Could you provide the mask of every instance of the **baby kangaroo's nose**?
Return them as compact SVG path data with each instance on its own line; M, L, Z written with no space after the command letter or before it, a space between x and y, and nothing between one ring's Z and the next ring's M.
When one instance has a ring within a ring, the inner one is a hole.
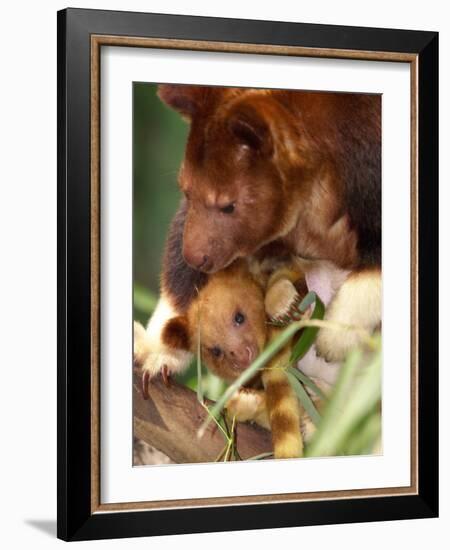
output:
M249 346L244 346L244 347L236 349L230 352L233 358L240 368L247 368L252 362L254 358L254 353L253 349Z

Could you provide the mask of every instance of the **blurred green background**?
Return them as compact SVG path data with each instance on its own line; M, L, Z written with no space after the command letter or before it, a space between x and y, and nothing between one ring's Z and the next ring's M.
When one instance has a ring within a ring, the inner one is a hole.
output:
M133 200L133 257L134 279L134 318L146 324L159 293L159 278L163 248L168 228L180 200L180 193L177 186L177 172L182 158L188 130L188 126L179 115L165 106L157 96L157 85L138 82L133 83Z
M189 127L178 114L163 104L157 96L157 85L135 81L133 85L133 256L134 284L133 317L145 326L153 311L159 297L159 279L163 249L170 222L177 209L181 196L177 183L177 174L183 155ZM211 399L216 399L224 389L224 383L216 377L203 369L202 381L205 395ZM197 385L197 376L195 360L190 368L180 377L180 381L195 390Z

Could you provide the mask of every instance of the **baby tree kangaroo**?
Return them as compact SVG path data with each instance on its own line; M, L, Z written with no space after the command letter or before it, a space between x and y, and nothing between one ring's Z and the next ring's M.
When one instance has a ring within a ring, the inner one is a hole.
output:
M267 325L267 317L277 317L286 313L304 297L306 290L302 273L290 266L279 267L268 277L259 271L257 276L250 270L248 261L238 260L224 270L211 275L206 283L191 302L185 314L170 319L163 328L162 335L165 344L168 348L188 354L195 354L200 343L202 362L218 376L227 381L233 381L254 361L269 341L275 337L280 329ZM249 387L243 388L230 399L226 410L239 421L253 420L265 427L271 429L275 458L289 458L302 456L303 446L301 428L309 425L307 416L301 413L298 400L287 379L284 369L289 362L291 348L288 344L270 361ZM135 325L135 355L145 364L145 333L142 327ZM262 382L264 390L256 387Z

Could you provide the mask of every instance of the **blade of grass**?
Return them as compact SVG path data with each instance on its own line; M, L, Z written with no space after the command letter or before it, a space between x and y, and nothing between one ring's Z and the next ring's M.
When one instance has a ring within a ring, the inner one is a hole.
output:
M373 358L371 362L364 370L355 386L350 393L349 398L336 426L330 441L338 449L345 449L345 442L349 440L350 436L356 425L360 424L362 419L368 416L366 415L375 408L381 398L381 352Z
M319 328L310 326L311 327L305 327L292 350L290 360L290 364L299 361L306 354L313 344ZM323 303L317 295L313 291L307 295L308 298L309 294L314 295L315 305L310 319L321 320L323 319L325 312L325 308Z
M301 329L308 327L329 328L333 330L347 330L350 326L317 319L309 319L292 323L281 332L266 348L257 358L227 389L224 393L217 401L210 411L213 417L217 417L224 407L227 402L238 389L240 387L246 384L256 373L260 369L285 345L289 342L293 335ZM370 336L366 330L355 327L350 327L360 332L368 346L374 347L374 339ZM202 437L206 428L211 420L207 418L200 427L197 433L198 438Z
M230 440L229 442L230 446L230 450L231 460L236 460L235 449L235 434L236 420L236 416L233 416L232 426L231 427Z
M273 452L266 452L255 456L247 458L246 460L261 460L266 458L273 457Z
M202 376L201 353L201 341L200 322L198 322L197 327L197 398L200 403L204 403L204 395L202 381Z
M381 397L381 350L374 354L368 366L364 367L359 378L355 381L355 374L360 366L363 357L361 350L354 350L349 356L340 373L335 390L324 412L321 429L316 432L306 452L306 456L328 456L337 454L345 446L345 442L355 425L371 410L376 406ZM335 422L338 417L340 422Z
M303 299L299 305L298 308L303 314L309 307L311 305L315 302L317 302L318 298L317 294L313 291L311 291L307 293L307 294Z
M310 397L299 380L289 372L286 372L286 375L291 386L295 392L303 407L313 422L317 427L320 422L321 418L315 406Z
M228 441L229 437L228 433L227 432L223 427L219 421L215 416L212 416L210 410L206 404L202 402L202 405L205 409L208 415L208 418L210 418L210 421L213 421L223 434L225 441Z
M355 350L350 353L341 369L334 391L323 413L321 427L314 435L308 447L305 452L305 456L326 456L329 447L328 442L334 430L336 423L336 418L338 418L348 396L348 389L362 356L361 350Z
M324 392L306 375L295 367L288 367L287 371L296 377L302 383L307 386L320 398L325 401L328 399Z
M211 416L216 417L221 412L227 402L238 389L240 387L246 384L256 373L262 367L288 342L298 329L298 325L305 323L301 321L289 326L273 341L269 345L258 357L227 389L210 410ZM202 437L206 428L210 421L208 417L201 426L198 432L198 437Z
M381 434L381 416L376 407L375 410L370 412L356 428L348 439L348 443L345 450L345 455L359 455L372 453L374 447Z
M234 452L235 454L236 460L241 461L243 460L239 452L238 451L236 440L235 438L234 441L234 445L233 443L234 448Z
M221 461L227 447L227 445L226 444L217 456L214 461L215 462L219 462Z

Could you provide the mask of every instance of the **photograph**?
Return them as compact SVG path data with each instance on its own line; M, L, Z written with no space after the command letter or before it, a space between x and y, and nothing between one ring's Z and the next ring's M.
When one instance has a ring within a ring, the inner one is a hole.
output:
M203 462L223 462L382 454L382 241L381 218L382 94L133 82L133 364L134 466Z
M437 231L437 119L438 33L384 28L77 9L60 10L58 17L58 538L74 540L276 528L434 517L438 514Z
M255 2L79 0L73 8L58 0L41 3L27 1L2 5L4 47L1 126L4 134L2 173L2 364L6 379L2 386L2 548L51 550L65 542L83 542L82 550L118 549L185 550L342 550L425 549L431 542L450 539L450 429L449 368L445 368L446 303L450 303L449 237L450 164L450 36L443 1L403 4L380 0L370 10L362 1ZM18 359L23 349L31 350L31 360Z

